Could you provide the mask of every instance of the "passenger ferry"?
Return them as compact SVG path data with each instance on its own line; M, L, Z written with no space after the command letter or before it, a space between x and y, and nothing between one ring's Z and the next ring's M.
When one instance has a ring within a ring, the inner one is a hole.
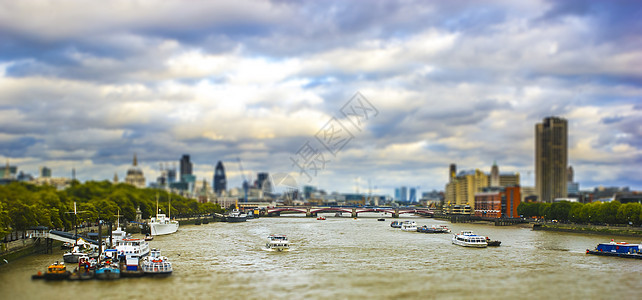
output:
M411 231L416 232L417 230L417 225L415 221L406 221L401 224L401 230L406 231Z
M123 255L128 258L131 257L142 258L148 255L150 251L149 243L143 239L135 238L125 238L120 240L116 243L115 248L119 255Z
M486 238L482 236L476 235L471 231L462 231L461 233L453 235L452 244L467 247L486 248L488 245Z
M596 248L593 250L586 249L587 254L607 256L613 256L627 258L631 258L642 259L642 251L639 244L629 244L625 242L616 242L612 239L610 243L602 243L598 244Z
M270 235L268 238L266 245L266 249L280 252L283 251L289 251L290 247L289 246L289 242L286 236L284 235Z
M173 271L172 265L168 258L161 255L160 249L152 249L149 256L145 258L143 262L142 267L143 272L147 275L170 275Z

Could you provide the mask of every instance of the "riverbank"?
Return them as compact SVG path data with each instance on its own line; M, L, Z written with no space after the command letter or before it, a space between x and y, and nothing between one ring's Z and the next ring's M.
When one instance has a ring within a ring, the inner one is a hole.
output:
M552 231L576 233L611 236L634 237L638 237L642 238L642 228L638 227L614 226L590 225L575 224L543 223L535 223L532 230Z

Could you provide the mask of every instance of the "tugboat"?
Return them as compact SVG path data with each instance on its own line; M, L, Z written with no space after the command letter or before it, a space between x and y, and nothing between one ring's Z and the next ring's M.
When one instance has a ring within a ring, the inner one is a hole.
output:
M95 279L107 279L107 280L120 278L120 270L118 262L117 249L106 249L101 256L99 262L96 267L95 274Z
M94 275L94 271L91 264L90 260L85 258L80 258L79 263L78 261L78 266L70 276L69 279L72 280L86 280L93 279Z
M65 264L57 261L49 266L46 271L44 275L39 271L38 274L32 276L32 279L36 279L57 280L63 280L68 279L72 272L67 271Z
M238 208L238 200L235 204L235 208L225 217L225 222L243 222L247 221L247 215L243 213L240 212Z
M612 239L610 243L602 243L598 244L596 248L593 250L586 249L586 254L598 255L607 256L613 256L625 258L629 258L642 259L642 251L639 244L629 244L625 242L616 242Z
M488 237L486 237L487 245L490 247L496 247L500 246L501 242L502 241L496 240L490 240L490 238Z

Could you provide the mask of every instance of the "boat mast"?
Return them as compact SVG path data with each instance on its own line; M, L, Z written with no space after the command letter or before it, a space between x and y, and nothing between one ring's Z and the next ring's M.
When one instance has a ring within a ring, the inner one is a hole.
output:
M159 196L157 192L156 203L156 219L158 219L159 205Z

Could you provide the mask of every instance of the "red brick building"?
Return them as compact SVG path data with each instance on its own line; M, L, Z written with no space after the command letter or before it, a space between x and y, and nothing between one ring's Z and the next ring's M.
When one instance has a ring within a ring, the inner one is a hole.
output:
M475 200L474 204L475 216L491 218L499 218L503 217L508 218L518 218L517 207L519 206L521 197L521 191L519 186L512 186L514 187L492 188L487 188L484 192L475 194Z

